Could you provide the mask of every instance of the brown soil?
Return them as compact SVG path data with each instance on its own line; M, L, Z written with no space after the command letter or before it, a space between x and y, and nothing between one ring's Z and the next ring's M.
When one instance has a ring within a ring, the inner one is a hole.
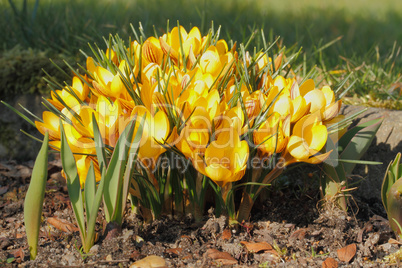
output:
M370 204L350 197L351 206L347 214L333 207L320 208L319 191L316 174L320 171L312 169L314 176L305 175L305 169L295 169L297 180L288 178L277 181L271 190L266 192L267 201L255 207L250 221L233 228L227 226L225 217L215 218L211 210L202 223L196 223L189 217L182 219L173 219L166 217L146 225L138 216L127 214L123 223L121 236L107 240L102 238L102 231L106 228L100 211L97 229L100 237L88 255L79 252L80 242L79 234L74 225L74 216L70 205L64 180L60 174L60 164L55 161L49 164L49 179L47 185L37 260L30 261L23 219L23 200L28 187L31 170L33 163L18 164L14 162L0 162L0 266L17 267L129 267L132 263L149 255L156 255L164 258L168 267L328 267L384 267L383 257L396 251L399 247L392 232L381 204ZM60 231L48 219L55 218L59 223Z

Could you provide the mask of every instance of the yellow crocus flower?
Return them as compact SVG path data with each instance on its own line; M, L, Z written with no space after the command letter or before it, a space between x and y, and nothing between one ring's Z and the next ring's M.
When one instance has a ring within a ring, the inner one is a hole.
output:
M274 153L279 153L283 151L286 147L288 139L285 135L282 126L281 115L275 111L271 116L268 117L266 121L263 122L259 128L255 130L253 134L254 140L255 145L259 147L257 148L264 153L271 155Z
M101 96L109 97L113 100L118 99L116 98L131 99L129 95L120 75L120 74L113 75L110 71L100 66L97 66L94 71L93 76L94 74L94 79L92 82L93 86L92 91L96 96ZM127 66L124 60L120 64L121 70L124 75L125 72L124 68Z
M59 116L49 111L44 111L42 114L43 123L38 121L35 121L36 128L38 129L41 134L45 135L45 132L48 131L50 140L60 140L60 120Z
M161 110L154 112L153 110L149 110L143 106L135 106L132 112L131 117L137 115L137 125L141 122L142 118L145 116L142 135L141 142L138 153L140 158L146 159L150 159L153 161L152 164L155 164L158 156L167 150L160 145L164 144L167 139L170 132L170 124L168 119L165 113ZM136 129L139 127L136 125Z
M293 128L293 132L289 139L287 146L288 151L292 157L300 161L305 161L310 157L318 153L324 146L326 142L328 135L326 126L322 124L320 114L316 112L316 113L307 115L303 117L298 121L295 124Z
M228 131L224 131L219 134L216 140L211 142L205 151L205 155L196 154L193 163L194 167L202 174L208 177L218 185L223 188L228 183L240 180L245 173L247 167L247 163L249 155L249 148L246 141L241 141L236 130L233 129Z
M142 50L142 54L143 66L147 66L150 63L154 63L160 65L162 64L163 54L163 52L161 48L160 43L158 39L154 37L150 37L143 43Z

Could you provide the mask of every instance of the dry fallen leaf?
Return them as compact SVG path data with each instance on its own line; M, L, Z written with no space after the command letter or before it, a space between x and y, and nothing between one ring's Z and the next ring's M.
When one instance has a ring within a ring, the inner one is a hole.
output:
M20 233L16 233L16 237L17 239L22 238L25 236L24 234Z
M329 258L326 259L322 264L322 268L337 268L338 266L338 262L334 259L329 257Z
M249 252L257 253L261 251L266 251L273 250L273 248L269 243L265 242L253 242L241 241L240 243L244 245Z
M234 258L228 253L226 252L222 252L218 250L214 249L208 249L205 254L206 254L206 256L212 259L217 263L220 265L233 265L238 264L238 261Z
M137 261L130 265L130 268L151 268L162 267L166 267L166 261L162 257L154 255L151 255Z
M356 252L357 249L356 244L351 244L349 245L337 250L337 252L339 260L347 263L355 256Z
M168 254L174 255L178 256L182 251L184 249L180 248L169 248L165 250L165 253Z
M388 242L389 243L391 244L402 245L402 243L392 238L390 238Z
M290 239L292 239L303 240L305 237L307 233L308 229L309 228L302 228L300 229L299 229L295 231L290 235Z
M47 219L48 224L53 225L55 228L67 233L71 233L79 230L75 225L65 220L60 219L53 217L51 217Z
M20 248L18 249L14 251L13 251L12 255L16 258L20 257L21 260L24 260L25 255L23 250L24 249Z
M221 240L228 240L230 239L232 234L231 233L230 229L227 229L223 230L221 238L223 239Z

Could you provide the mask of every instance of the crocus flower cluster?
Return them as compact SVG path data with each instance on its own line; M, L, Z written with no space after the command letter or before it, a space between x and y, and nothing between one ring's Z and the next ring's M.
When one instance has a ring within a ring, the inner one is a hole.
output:
M320 153L325 145L328 137L327 125L337 122L341 101L336 101L334 93L328 85L318 89L311 78L300 84L295 77L287 78L274 71L281 68L281 60L286 56L279 54L274 61L263 51L252 56L247 52L236 50L236 44L229 46L225 40L220 40L213 34L202 36L197 26L188 32L180 26L159 37L150 37L143 42L134 41L128 47L112 46L95 57L87 57L86 66L80 74L76 71L71 84L59 90L54 90L47 102L52 109L43 113L43 121L35 122L38 129L43 134L48 130L52 148L60 149L60 122L63 126L71 149L75 155L80 177L85 179L91 160L95 163L96 177L101 179L96 157L92 118L94 114L107 149L112 152L121 133L133 118L145 118L138 158L151 172L161 154L170 150L189 160L198 173L207 177L220 187L224 187L233 182L242 180L249 167L251 150L261 159L275 155L285 159L285 166L296 162L321 163L329 153Z

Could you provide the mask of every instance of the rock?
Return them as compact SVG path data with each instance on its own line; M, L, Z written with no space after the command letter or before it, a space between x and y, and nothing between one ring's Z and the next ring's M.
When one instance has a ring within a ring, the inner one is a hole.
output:
M356 165L353 174L361 177L354 177L351 182L356 182L363 178L365 179L358 185L358 189L353 194L360 199L369 203L377 203L378 205L377 210L383 210L381 203L381 187L385 172L390 161L394 159L397 153L402 151L402 111L376 108L367 108L369 109L359 116L353 123L353 126L358 123L362 123L383 116L384 118L381 126L378 131L374 140L367 152L362 158L362 160L378 161L384 163L381 165ZM346 105L341 108L341 113L347 116L355 113L364 108L359 106L350 106Z
M67 255L63 256L63 258L67 263L67 264L71 266L76 264L77 259L76 258L74 255L70 254L65 254Z
M130 265L130 268L147 268L166 267L166 260L165 262L164 258L155 255L151 255L137 261Z
M94 245L94 247L93 245L89 251L89 254L95 255L96 254L99 252L99 245Z

